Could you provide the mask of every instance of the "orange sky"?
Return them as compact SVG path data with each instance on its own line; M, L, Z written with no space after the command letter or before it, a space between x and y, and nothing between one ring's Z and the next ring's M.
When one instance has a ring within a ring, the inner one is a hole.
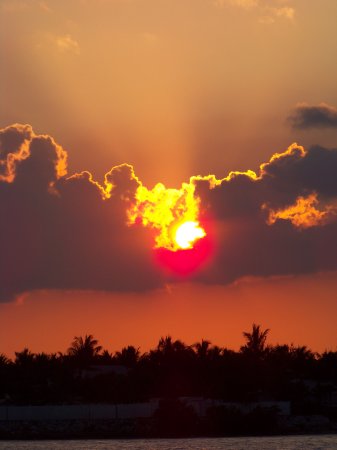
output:
M318 123L297 128L288 118L301 103L317 108L324 102L333 115L337 105L337 52L337 1L274 0L0 0L0 59L2 70L0 74L0 128L16 123L30 123L36 132L51 135L68 152L69 174L88 169L102 184L104 175L111 167L124 163L132 164L138 177L150 190L157 181L176 188L191 176L214 174L220 179L228 175L230 170L255 170L275 152L285 150L293 141L308 147L318 144L327 147L337 147L337 126ZM108 350L119 350L123 345L132 344L146 350L157 343L160 336L170 334L191 344L202 337L237 350L242 342L242 333L255 322L271 329L270 341L309 345L314 350L337 349L336 271L307 276L239 281L236 285L222 286L190 283L173 285L164 290L154 290L144 294L65 291L35 292L27 294L23 300L0 303L0 351L10 355L26 346L35 351L65 351L74 335L93 333Z
M165 289L138 295L72 292L38 292L27 295L24 300L0 305L0 316L4 319L0 331L1 350L9 355L27 346L33 351L66 351L74 335L94 334L103 346L111 351L116 351L127 345L140 346L143 352L156 345L160 337L169 334L190 344L203 339L207 339L218 345L236 349L243 343L242 331L249 330L253 321L271 329L269 343L293 343L297 345L307 345L315 351L337 350L337 331L336 326L337 306L335 293L337 289L337 272L323 275L276 279L243 281L227 287L184 284L169 286Z

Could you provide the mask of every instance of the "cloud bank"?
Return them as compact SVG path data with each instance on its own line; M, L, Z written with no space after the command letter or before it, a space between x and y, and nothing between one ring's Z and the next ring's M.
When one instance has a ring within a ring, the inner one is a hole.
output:
M7 301L27 291L45 289L124 291L143 291L161 287L176 277L166 272L156 262L154 246L159 231L148 222L130 224L130 211L134 210L136 202L139 212L145 205L139 203L139 193L146 188L136 176L132 166L125 164L113 168L106 174L103 186L95 181L89 171L71 175L67 174L67 152L49 136L35 134L30 126L15 124L0 131L0 205L1 209L0 236L0 301ZM304 274L337 269L337 150L315 146L307 150L293 143L284 153L274 154L268 162L261 164L259 172L233 172L219 181L213 175L192 177L180 190L173 190L174 202L169 201L165 187L155 188L146 195L146 208L156 210L156 202L147 200L158 190L172 217L176 217L187 202L185 195L193 195L198 201L199 219L205 227L214 250L209 261L191 276L193 280L203 283L226 284L247 276L270 276Z

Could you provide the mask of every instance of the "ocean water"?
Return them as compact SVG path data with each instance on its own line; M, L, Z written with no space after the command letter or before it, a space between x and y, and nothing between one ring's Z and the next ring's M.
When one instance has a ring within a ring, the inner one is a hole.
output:
M0 441L0 450L111 450L218 450L223 449L238 450L337 450L337 435L316 435L314 436L286 436L264 437L217 438L174 439L146 439L124 440L88 440L38 441Z

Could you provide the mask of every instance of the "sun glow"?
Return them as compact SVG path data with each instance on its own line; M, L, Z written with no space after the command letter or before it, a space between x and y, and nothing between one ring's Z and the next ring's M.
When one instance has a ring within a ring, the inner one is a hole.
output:
M144 226L150 228L155 231L155 243L154 247L158 249L162 248L175 252L179 250L192 249L196 241L206 236L205 230L199 225L200 205L200 200L195 194L195 187L193 183L183 183L181 189L175 189L167 188L159 182L151 191L141 184L138 188L135 197L136 201L128 212L129 224L140 223Z
M175 240L178 246L182 249L188 249L192 248L195 241L205 236L206 234L204 228L200 227L198 222L192 221L187 221L180 225L177 229L175 235Z
M195 193L195 184L190 181L190 183L183 183L180 189L166 188L163 184L159 183L150 190L143 185L139 185L135 195L135 200L128 212L128 219L129 225L140 224L152 230L154 237L154 256L159 265L169 274L183 277L195 274L209 259L212 253L212 243L208 232L210 226L204 226L204 211L200 210L200 199ZM202 225L200 223L200 216L203 216Z

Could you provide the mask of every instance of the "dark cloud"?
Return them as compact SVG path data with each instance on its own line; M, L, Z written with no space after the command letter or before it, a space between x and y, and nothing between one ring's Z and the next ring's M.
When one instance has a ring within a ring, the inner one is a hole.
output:
M295 275L337 269L337 149L327 149L320 147L312 147L307 151L295 144L285 152L272 157L270 162L261 165L260 173L256 176L238 173L226 178L212 189L208 189L211 183L200 180L196 180L197 192L200 196L206 219L210 214L215 225L214 238L217 243L217 250L211 267L199 275L199 280L209 283L228 283L245 276ZM268 222L268 214L272 211L284 211L274 223ZM299 198L303 198L303 204L295 206ZM312 202L312 197L317 198L316 203Z
M288 118L289 123L291 124L293 128L301 129L316 128L337 128L337 109L330 105L324 103L320 103L322 104L310 106L306 104L300 104L296 106L291 114Z
M32 129L30 125L24 125L16 124L0 130L0 180L7 179L11 179L12 173L14 169L15 161L18 159L22 159L28 156L28 144L32 136Z
M135 201L135 194L141 184L130 165L126 164L112 168L106 175L103 187L94 181L89 171L69 176L66 172L67 154L50 136L36 136L29 125L14 125L0 131L0 206L1 210L0 233L0 301L7 301L24 292L36 289L77 289L117 291L142 291L157 288L173 278L158 266L153 255L154 235L155 231L140 225L128 226L128 211ZM206 228L214 250L208 264L191 278L204 283L226 284L245 276L292 275L337 269L337 149L314 147L306 150L295 144L283 153L274 155L269 162L261 165L260 173L232 173L221 181L213 177L195 177L191 180L201 201L201 222Z
M65 176L66 153L49 136L37 136L32 133L28 138L27 150L24 156L16 159L13 168L15 176L11 183L6 179L0 180L0 203L1 211L0 234L0 271L1 275L0 300L5 301L25 291L36 289L145 290L154 288L162 284L159 276L152 264L152 237L143 227L129 227L126 223L126 211L130 196L137 184L131 166L124 165L112 169L107 176L107 182L113 183L113 188L110 196L106 196L103 188L93 181L90 173L86 172L69 177ZM0 136L1 148L5 147L13 152L17 152L24 139L25 127L15 126L17 133L10 127L4 130ZM128 196L121 195L121 188ZM17 136L22 134L22 140Z

